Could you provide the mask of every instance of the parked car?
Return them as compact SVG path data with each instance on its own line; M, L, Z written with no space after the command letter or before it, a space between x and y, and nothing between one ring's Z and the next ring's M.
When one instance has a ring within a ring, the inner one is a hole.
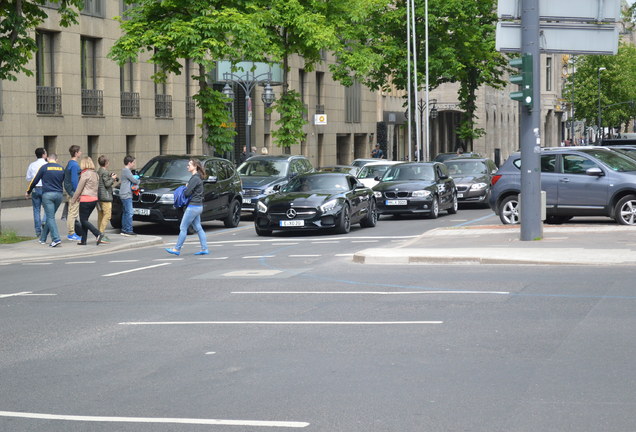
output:
M332 166L326 166L322 167L317 171L322 172L329 172L344 173L354 175L358 172L358 168L353 166L347 165L334 165Z
M391 161L383 160L380 162L372 162L365 165L360 168L356 175L359 181L363 183L366 186L371 188L379 183L380 179L389 168L391 166L402 162L395 161Z
M615 219L617 223L625 225L636 225L636 160L606 148L586 146L587 147L564 147L543 149L541 155L541 189L546 192L546 214L548 223L562 223L576 216L605 216ZM504 224L519 224L519 194L521 190L521 157L519 152L509 157L493 177L490 205Z
M369 163L381 161L383 159L377 158L357 158L359 159L354 159L351 164L353 166L358 168L358 169L365 165Z
M389 214L393 215L408 214L426 214L430 218L437 218L441 209L451 214L457 213L458 207L457 190L453 179L449 176L447 168L443 163L433 162L409 162L396 164L388 169L377 185L373 187L377 203L379 214Z
M314 171L312 164L306 157L297 155L292 156L284 155L279 156L269 155L257 155L249 158L238 167L238 172L240 176L242 183L243 202L242 211L250 214L254 214L258 200L275 192L275 187L281 187L288 183L289 180L300 174L308 173Z
M460 156L443 162L448 167L449 175L454 179L457 190L457 195L459 203L469 203L480 204L488 206L488 200L490 195L492 175L496 174L497 168L494 162L487 158L473 158Z
M233 164L225 159L207 156L171 155L162 155L153 158L138 171L140 178L139 195L133 195L133 221L154 222L178 227L182 210L174 208L174 190L178 187L186 184L191 176L187 169L188 160L193 157L200 160L206 171L208 177L204 182L204 193L203 212L201 216L201 221L223 220L225 227L236 227L240 221L240 212L242 200L240 179ZM119 196L119 189L115 188L112 210L111 225L115 228L121 228L122 205Z
M276 193L259 199L254 221L256 233L261 236L271 235L274 230L310 230L333 229L339 234L349 233L351 225L359 223L363 227L374 227L377 222L377 209L373 191L366 187L351 175L339 173L311 173L298 175Z
M460 156L463 157L479 158L483 157L478 153L470 152L464 152L459 154L456 152L452 152L454 153L441 153L437 154L433 160L433 161L438 162L443 162L449 159L456 158Z

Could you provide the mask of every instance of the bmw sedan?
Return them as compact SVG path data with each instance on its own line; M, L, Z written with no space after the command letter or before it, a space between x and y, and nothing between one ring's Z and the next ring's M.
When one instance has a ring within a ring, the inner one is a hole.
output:
M404 214L424 214L433 219L438 217L440 210L445 210L450 214L457 214L458 206L457 190L453 179L449 176L447 168L443 163L435 162L429 162L421 163L412 162L398 164L389 168L377 185L373 187L377 201L379 214L399 215Z
M377 209L373 191L366 187L350 174L336 173L309 173L297 176L275 193L262 198L257 202L254 222L256 233L260 236L271 235L274 230L297 231L331 229L340 234L349 233L351 225L359 223L363 227L375 227L377 220Z
M492 176L497 170L495 163L491 160L487 158L470 158L458 157L443 162L448 168L450 176L454 179L458 193L458 200L460 204L480 204L489 207L488 201L490 196L491 182Z

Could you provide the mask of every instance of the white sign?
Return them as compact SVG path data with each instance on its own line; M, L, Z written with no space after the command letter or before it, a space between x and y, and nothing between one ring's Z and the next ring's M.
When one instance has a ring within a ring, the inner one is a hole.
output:
M325 114L315 114L314 117L314 125L327 125L327 115Z
M615 22L621 20L620 5L620 0L539 0L539 8L540 20L545 21L570 21ZM519 19L521 16L521 4L522 0L498 0L498 17L505 19Z
M614 25L573 24L540 23L540 53L560 53L583 54L612 55L617 54L619 34L618 28ZM496 50L503 52L521 52L521 24L512 22L498 22L496 36Z

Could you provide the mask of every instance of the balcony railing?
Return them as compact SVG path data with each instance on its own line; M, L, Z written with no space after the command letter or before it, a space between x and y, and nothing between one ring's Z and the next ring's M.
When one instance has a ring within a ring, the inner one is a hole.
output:
M36 86L36 109L38 114L61 115L61 88L57 87Z
M87 89L82 89L82 115L99 116L103 115L103 90Z
M325 113L325 109L324 105L316 105L316 114L323 114Z
M126 117L140 117L140 112L139 93L135 92L121 92L121 116Z
M191 97L187 97L186 102L186 118L190 118L191 119L195 118L195 103L193 98Z
M172 99L171 95L159 94L155 94L155 117L160 118L172 118Z

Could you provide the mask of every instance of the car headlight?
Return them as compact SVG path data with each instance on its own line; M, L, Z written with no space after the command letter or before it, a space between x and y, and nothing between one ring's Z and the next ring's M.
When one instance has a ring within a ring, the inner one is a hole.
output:
M375 198L382 198L382 192L378 191L374 191L374 194Z
M336 207L338 204L338 200L334 199L327 202L319 207L322 212L325 213L331 211L336 208Z
M258 201L257 206L257 211L261 213L266 213L268 209L267 205L265 205L262 201Z
M425 198L430 196L431 195L431 191L425 190L417 190L412 192L412 197L419 198Z
M172 193L168 193L166 194L162 194L158 200L157 202L161 204L174 204L174 194Z
M486 188L488 184L484 183L476 183L472 185L471 184L470 190L473 191L482 190Z

